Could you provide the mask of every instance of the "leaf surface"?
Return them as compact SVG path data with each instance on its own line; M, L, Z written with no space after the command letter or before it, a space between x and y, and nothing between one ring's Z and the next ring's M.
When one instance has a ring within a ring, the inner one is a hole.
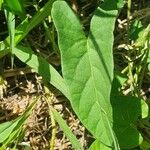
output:
M45 17L46 17L51 14L51 9L52 5L55 0L51 0L47 2L33 17L29 22L28 18L24 19L15 30L15 38L14 45L16 46L30 31L42 21L43 21ZM6 55L10 52L10 50L8 46L10 45L10 38L9 36L4 40L6 41L1 41L0 44L0 58L1 58ZM1 48L1 46L5 46L5 48Z
M137 146L142 142L142 138L139 132L136 127L137 123L139 117L144 117L144 118L148 116L148 107L144 100L131 96L123 96L119 93L118 89L120 89L120 88L126 79L127 78L122 77L119 75L115 75L115 78L113 82L111 94L111 103L113 111L113 129L117 137L118 141L119 144L122 149L129 149L133 148Z
M15 14L16 14L22 17L25 17L25 10L24 9L22 0L4 0L4 7L8 10L14 13Z
M29 116L36 102L39 98L36 98L28 107L23 114L23 115L14 120L10 121L0 124L0 143L7 144L13 139L17 137L14 137L14 133L16 134L18 131L22 126L26 120Z
M117 13L117 5L109 5L106 8L105 2L102 7L97 9L91 23L91 31L88 38L84 35L83 28L79 21L73 12L69 7L64 1L59 1L54 3L52 10L52 14L59 38L59 45L61 52L63 75L71 96L70 100L73 108L82 122L93 135L107 145L111 146L114 144L117 148L117 143L113 132L111 127L112 125L112 112L110 102L110 96L111 86L113 78L113 63L112 52L113 36L113 32L115 20ZM103 27L105 22L107 26Z
M3 0L0 0L0 11L3 3Z
M97 140L95 140L90 147L89 150L111 150L112 148L106 146L99 141Z
M142 138L140 134L137 129L136 124L137 121L139 116L141 116L141 100L135 97L123 96L121 96L117 95L119 96L114 96L110 99L112 99L113 117L113 127L114 131L116 134L119 144L122 149L129 149L133 148L137 146L142 142Z
M1 127L0 134L0 143L4 142L9 136L13 130L17 125L19 121L20 120L15 120L17 121L6 122L2 124L0 124L0 129Z

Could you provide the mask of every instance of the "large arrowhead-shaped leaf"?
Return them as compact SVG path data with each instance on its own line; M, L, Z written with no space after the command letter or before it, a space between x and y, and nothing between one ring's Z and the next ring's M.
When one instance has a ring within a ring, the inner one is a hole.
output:
M59 37L59 46L61 51L62 61L62 65L63 75L69 90L71 96L70 100L73 108L76 113L80 119L87 128L93 135L107 145L112 146L113 142L116 146L115 136L112 130L112 118L112 112L110 102L110 95L111 87L113 76L113 62L112 53L113 35L113 31L115 20L117 13L117 7L113 1L109 4L104 2L102 6L96 10L95 14L91 22L91 31L88 38L86 38L81 25L79 21L73 12L69 7L64 1L58 1L53 4L52 14L54 21Z

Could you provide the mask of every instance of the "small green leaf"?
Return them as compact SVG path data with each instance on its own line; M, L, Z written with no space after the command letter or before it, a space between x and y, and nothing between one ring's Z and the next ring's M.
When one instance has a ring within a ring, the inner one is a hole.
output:
M51 9L52 5L55 0L49 0L38 12L34 15L30 21L28 21L28 18L24 19L20 25L16 28L15 35L15 45L17 45L31 30L41 22L45 19L44 18L51 14ZM5 41L5 42L8 46L9 42L9 37L7 37Z
M140 146L141 150L150 150L150 143L146 141L143 141Z
M136 20L132 22L131 23L129 30L129 37L130 39L135 41L136 40L138 39L140 32L142 32L144 28L140 20Z
M82 146L81 145L78 141L76 137L74 135L70 129L67 125L65 121L64 121L60 115L55 109L51 108L55 119L58 123L60 127L64 132L67 137L70 141L73 147L77 150L83 150Z
M89 150L112 150L112 148L106 146L99 141L97 140L95 140L90 147Z
M17 125L20 119L17 119L17 120L9 122L7 122L0 124L0 143L2 143L9 137L11 133Z
M3 3L3 0L0 0L0 11Z
M147 62L148 66L148 68L147 66L149 73L150 71L150 50L148 50ZM150 45L150 44L149 43L149 45Z
M41 22L42 22L44 18L51 14L51 11L52 5L55 0L51 0L49 1L35 14L29 22L28 19L29 18L24 19L20 25L16 28L15 33L15 41L14 45L16 46L31 30ZM10 37L7 37L4 42L1 42L0 45L0 58L4 57L6 55L10 52L10 48L7 47L10 45ZM1 49L1 46L6 48Z
M5 145L12 141L13 140L15 140L13 139L18 137L15 137L15 136L22 126L30 114L36 102L39 98L36 98L29 106L25 111L23 114L23 115L12 121L7 122L0 124L0 143L4 144Z
M9 53L10 53L10 47L7 47L5 43L3 42L5 41L0 41L0 59Z
M142 142L142 138L136 127L136 123L138 119L141 115L141 100L135 97L123 96L115 95L117 96L112 96L111 99L113 111L113 128L118 140L119 144L122 149L129 149L133 148L137 146Z
M22 17L25 17L25 10L24 9L22 0L4 0L4 7L8 10L14 13L15 14L16 14Z
M134 45L135 47L139 47L140 49L140 47L144 48L146 41L148 41L150 38L150 23L145 29L140 32L139 37L136 41Z
M142 108L141 112L142 110L141 117L144 118L148 117L149 112L149 108L147 102L146 104L145 100L141 100L141 110Z
M9 48L5 48L7 49L0 50L0 59L5 56L9 53L10 53L10 49Z

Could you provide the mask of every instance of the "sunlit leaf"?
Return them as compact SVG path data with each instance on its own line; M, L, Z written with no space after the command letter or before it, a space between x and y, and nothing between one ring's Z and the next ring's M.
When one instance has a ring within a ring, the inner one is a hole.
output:
M3 3L3 0L0 0L0 11Z
M112 148L106 146L99 141L97 140L95 140L90 147L89 150L112 150Z
M70 92L71 97L70 101L74 110L80 119L87 128L96 138L100 140L107 145L111 146L114 145L117 149L117 142L114 133L112 129L112 111L110 102L110 98L111 86L113 78L113 60L112 53L113 37L113 33L114 25L117 13L117 5L115 2L110 4L109 6L107 2L102 4L102 6L97 9L93 18L92 17L90 33L88 39L86 37L83 31L83 28L74 13L64 1L59 1L54 3L52 11L52 14L59 38L59 46L61 51L63 75Z

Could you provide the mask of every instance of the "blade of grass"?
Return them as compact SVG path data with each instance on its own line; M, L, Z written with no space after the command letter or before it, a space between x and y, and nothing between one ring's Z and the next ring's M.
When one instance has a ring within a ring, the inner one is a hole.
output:
M57 128L56 126L56 122L55 121L54 116L51 110L51 103L53 99L53 95L50 91L46 86L44 86L45 98L47 102L49 109L49 114L51 121L51 127L52 129L50 143L49 141L50 145L50 150L54 150L55 141Z
M90 150L111 150L113 148L108 147L99 141L97 140L95 140L91 145L89 149Z
M18 134L19 128L22 127L22 126L31 113L36 103L40 98L41 97L38 97L33 100L33 101L25 111L23 114L23 115L12 121L10 121L0 124L0 143L4 144L5 145L9 143L16 138L16 134Z
M52 5L55 0L49 0L45 5L45 6L40 9L30 21L29 22L27 17L16 29L15 41L15 45L17 45L31 30L41 22L43 21L45 17L49 16L51 13L51 11ZM5 42L9 44L8 37L5 41Z
M67 137L70 141L72 145L74 148L74 149L79 150L83 150L83 149L79 142L75 136L72 132L70 128L68 127L66 123L62 118L58 112L53 108L51 108L53 114L55 119L58 123L61 128L64 132Z
M0 11L3 3L3 0L0 0Z
M4 3L4 8L5 8L10 11L14 13L15 14L19 15L21 19L22 18L25 18L25 10L24 9L22 0L5 0Z
M38 73L43 77L44 81L46 81L50 83L59 90L69 99L70 96L64 81L62 77L60 75L55 69L52 65L51 65L43 58L39 56L36 56L32 51L30 47L24 47L20 45L19 45L15 48L14 53L19 59L27 64L31 67Z
M16 28L15 33L15 41L14 45L17 45L31 30L41 22L43 21L45 17L49 16L51 13L51 11L52 5L55 0L49 0L45 5L45 6L40 9L30 21L29 22L28 18L24 19L20 25ZM4 47L8 47L10 44L10 37L8 36L5 40L4 42L0 43L0 47L4 45L6 46ZM5 49L0 49L0 58L4 57L6 55L10 52L9 50L5 51Z
M14 60L14 54L13 53L14 47L15 43L14 45L15 30L15 17L14 13L13 13L6 9L3 10L5 10L5 14L8 28L9 36L10 46L10 50L12 55L11 56L11 68L13 68Z

